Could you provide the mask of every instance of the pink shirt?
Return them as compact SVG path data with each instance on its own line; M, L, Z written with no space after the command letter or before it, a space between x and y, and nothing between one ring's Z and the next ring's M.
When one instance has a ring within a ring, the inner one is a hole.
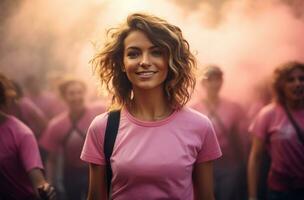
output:
M221 152L212 126L209 120L201 114L189 108L185 108L175 112L167 118L159 121L149 122L139 120L130 115L126 109L122 110L119 129L113 152L111 159L111 164L113 172L112 186L112 198L115 200L168 199L193 200L193 196L192 173L194 164L213 160L221 156ZM83 150L81 155L81 159L87 162L102 165L106 163L103 151L104 137L108 114L105 113L95 118L89 129Z
M296 132L289 120L283 108L277 104L273 103L264 107L259 113L255 120L250 127L250 132L261 139L266 142L271 158L271 165L268 180L269 188L276 190L287 190L289 187L304 188L304 144L301 144ZM304 130L304 109L291 113L299 125Z
M11 114L15 116L20 120L26 124L35 134L35 135L39 135L41 132L41 124L37 124L39 123L35 120L38 118L39 118L46 123L47 121L47 119L43 112L28 98L26 97L21 97L23 98L19 99L16 105L17 106L14 106L12 112L11 110Z
M32 186L28 176L28 172L35 168L43 168L39 152L37 143L33 134L31 130L19 120L12 116L8 116L7 120L3 123L0 124L0 195L9 195L10 199L22 199L29 196L34 194Z
M50 119L57 115L67 109L66 108L66 107L62 100L52 93L50 92L42 92L40 95L36 96L29 96L29 97L35 104L35 105L39 107L48 119Z
M202 99L200 102L194 103L191 107L200 112L208 116L212 122L214 126L221 149L223 153L223 157L226 163L230 163L234 165L238 157L235 155L236 153L231 145L231 134L235 134L234 137L237 137L240 142L239 145L243 145L240 148L245 152L250 151L243 146L249 142L249 138L247 132L247 123L246 116L241 106L235 103L221 97L219 104L214 111L218 118L214 117L208 107L204 104ZM234 129L236 131L230 131ZM246 156L245 154L241 156Z
M94 107L87 107L85 113L77 123L76 128L78 129L72 128L72 124L68 112L63 112L65 113L60 114L51 120L46 130L39 141L41 146L45 149L50 152L59 153L65 151L66 156L65 159L66 163L70 164L75 167L80 167L85 164L79 159L83 144L85 139L85 135L90 124L97 115L105 111L105 108L100 106L96 108L95 104ZM66 136L69 134L70 132L70 136ZM64 139L68 137L68 139Z

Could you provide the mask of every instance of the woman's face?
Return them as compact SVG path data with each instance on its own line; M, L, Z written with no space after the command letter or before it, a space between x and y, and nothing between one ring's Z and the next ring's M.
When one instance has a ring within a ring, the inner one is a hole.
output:
M85 90L84 86L80 83L75 82L68 85L65 91L64 95L64 99L67 104L68 105L70 109L75 110L80 109L82 108L84 104L85 94Z
M211 75L206 79L202 80L202 84L205 90L208 95L217 95L219 93L223 83L223 79L221 75Z
M298 68L297 68L290 72L290 73L287 77L284 82L283 89L285 97L287 101L293 101L304 100L304 71Z
M163 85L168 73L168 57L165 51L159 47L154 45L143 32L139 31L133 31L124 39L124 48L123 63L125 72L127 76L133 87L133 91L142 90L163 90Z

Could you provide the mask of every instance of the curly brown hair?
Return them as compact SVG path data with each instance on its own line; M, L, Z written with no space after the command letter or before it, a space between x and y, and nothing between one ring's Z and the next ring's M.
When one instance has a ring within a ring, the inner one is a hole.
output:
M289 61L291 62L284 63L280 65L275 69L273 77L273 82L272 87L274 95L274 100L279 103L283 105L286 103L286 100L284 92L284 85L291 72L296 69L300 69L300 70L304 71L304 64L297 61Z
M112 94L112 105L119 106L129 105L132 99L132 85L123 71L124 40L130 32L138 30L143 32L151 41L155 45L165 50L168 54L169 71L164 85L164 90L167 96L170 106L175 109L179 109L189 101L195 85L194 69L196 69L196 59L190 51L189 44L183 37L182 33L179 27L171 24L164 20L152 15L137 13L128 16L126 22L118 27L110 29L107 33L108 39L103 49L95 55L91 62L92 62L95 71L99 76L101 81L101 85L105 85L109 93Z

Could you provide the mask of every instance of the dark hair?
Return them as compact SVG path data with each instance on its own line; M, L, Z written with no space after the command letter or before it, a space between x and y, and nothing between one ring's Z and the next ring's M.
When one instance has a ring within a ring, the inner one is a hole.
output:
M108 31L108 40L103 49L92 58L92 63L100 78L102 86L104 83L108 91L112 95L112 106L122 106L130 103L132 96L132 85L123 71L124 40L130 32L138 30L143 32L149 39L152 43L166 51L168 55L169 71L165 83L164 90L167 96L170 106L174 108L179 108L186 104L189 100L195 84L195 77L193 71L196 67L196 62L194 57L190 50L188 42L184 39L180 28L174 25L170 24L166 21L155 16L146 14L134 13L136 14L129 15L125 23L117 28L113 28Z
M1 106L6 104L6 100L5 87L0 78L0 104Z
M0 73L0 105L2 106L6 104L7 102L7 90L10 89L14 89L14 88L11 81L7 78L4 74Z
M274 96L276 101L281 104L284 105L286 100L283 87L286 81L286 80L292 71L296 69L300 69L300 70L304 71L304 64L297 61L291 61L280 65L275 69L273 77L273 90Z
M80 84L84 89L85 91L86 89L86 85L83 81L79 79L73 78L67 77L69 78L64 78L60 83L58 87L59 91L60 94L62 98L65 98L66 91L69 86L76 83L76 84Z

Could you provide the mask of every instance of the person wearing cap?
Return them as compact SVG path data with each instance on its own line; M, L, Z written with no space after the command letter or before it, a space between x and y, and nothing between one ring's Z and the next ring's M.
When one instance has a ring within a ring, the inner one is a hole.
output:
M218 140L223 153L223 157L214 162L215 195L217 200L230 200L241 199L246 195L241 192L240 186L247 182L241 178L243 173L245 178L245 155L243 155L243 140L240 134L244 134L246 129L244 123L240 123L245 119L245 113L240 105L220 96L220 92L223 84L223 71L217 66L211 65L203 68L200 80L201 85L205 92L205 96L193 103L192 107L202 113L208 116L214 125Z

